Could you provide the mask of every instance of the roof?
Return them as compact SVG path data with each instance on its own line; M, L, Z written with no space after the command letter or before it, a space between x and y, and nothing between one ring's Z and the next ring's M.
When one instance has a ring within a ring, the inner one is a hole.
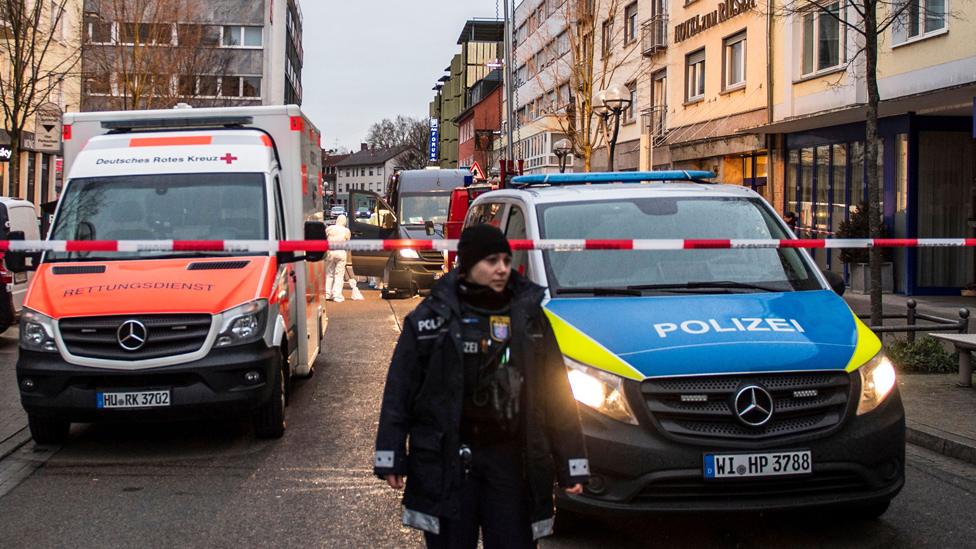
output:
M504 23L502 20L490 19L472 19L467 21L461 33L457 43L459 45L470 42L502 42L504 39Z
M505 189L487 193L489 197L516 197L534 204L547 204L565 202L575 202L620 199L634 199L652 196L686 196L754 198L760 196L749 188L735 185L688 183L646 183L642 184L626 183L615 183L613 184L583 185L541 187L529 187L525 189Z
M349 157L335 164L338 167L364 166L382 164L406 152L408 147L404 146L390 148L362 150L349 155Z
M323 152L323 166L335 166L339 163L351 156L351 153L334 154L330 154L324 151Z

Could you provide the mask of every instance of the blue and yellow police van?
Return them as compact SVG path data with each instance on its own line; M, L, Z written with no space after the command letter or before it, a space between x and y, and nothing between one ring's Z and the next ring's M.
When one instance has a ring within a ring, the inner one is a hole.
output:
M560 495L559 508L584 515L627 512L759 510L834 507L849 516L878 517L904 485L905 421L893 366L885 356L879 338L858 319L841 297L844 280L819 270L806 250L791 248L738 249L528 250L514 252L513 267L549 290L545 307L562 350L584 429L592 478L583 495ZM790 239L790 230L761 196L744 187L708 183L709 172L628 172L514 177L512 188L483 194L472 204L465 225L488 223L502 229L510 240L585 240Z

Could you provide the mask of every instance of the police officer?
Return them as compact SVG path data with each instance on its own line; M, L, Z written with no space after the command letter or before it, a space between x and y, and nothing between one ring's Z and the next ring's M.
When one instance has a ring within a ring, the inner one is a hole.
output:
M541 305L545 290L511 270L511 249L503 234L493 226L481 225L464 230L458 248L459 266L434 286L430 295L407 317L389 369L376 442L375 473L395 489L405 488L403 523L424 531L428 547L476 548L480 529L485 549L508 547L535 547L536 540L553 532L553 480L567 493L580 494L589 474L576 404L569 385L563 359Z

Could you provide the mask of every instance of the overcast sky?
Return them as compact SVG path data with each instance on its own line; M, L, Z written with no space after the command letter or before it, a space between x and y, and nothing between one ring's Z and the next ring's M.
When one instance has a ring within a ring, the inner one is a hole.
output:
M301 4L304 17L303 109L324 134L322 147L329 149L339 146L357 150L371 123L400 114L426 118L433 94L432 87L459 48L456 43L468 18L494 18L496 1L492 0L303 0Z

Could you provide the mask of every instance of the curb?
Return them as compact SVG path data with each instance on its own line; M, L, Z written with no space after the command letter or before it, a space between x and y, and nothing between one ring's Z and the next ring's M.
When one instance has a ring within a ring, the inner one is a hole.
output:
M910 422L906 427L906 441L910 443L958 460L972 464L976 464L976 440L971 439L950 433L927 425Z

